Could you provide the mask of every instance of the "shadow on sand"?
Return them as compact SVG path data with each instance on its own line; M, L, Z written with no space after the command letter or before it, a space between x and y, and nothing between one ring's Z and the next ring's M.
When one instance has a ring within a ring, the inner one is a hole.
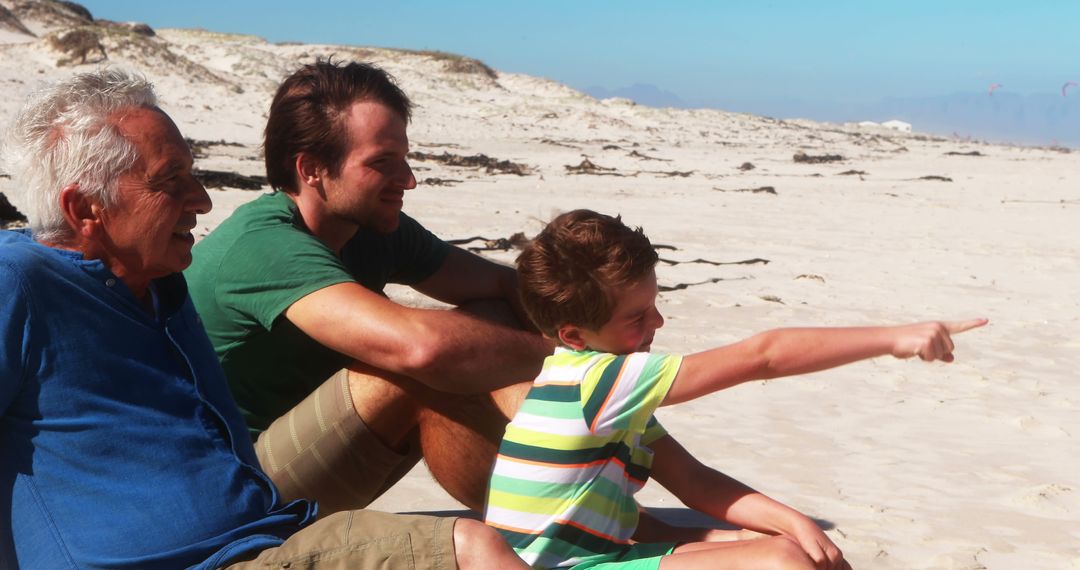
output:
M738 528L713 518L703 513L685 507L675 508L666 507L664 508L651 507L646 509L656 517L670 525L684 527L700 527L726 529L735 529ZM402 514L424 515L442 517L456 517L480 520L480 515L470 510L463 509L459 510L425 511L406 512ZM831 521L818 518L810 517L821 529L826 531L834 529L836 525Z

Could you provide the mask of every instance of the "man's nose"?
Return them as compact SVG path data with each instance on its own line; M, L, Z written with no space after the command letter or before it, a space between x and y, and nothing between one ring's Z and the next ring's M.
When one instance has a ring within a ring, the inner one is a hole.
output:
M192 175L190 185L188 192L187 209L194 212L199 215L205 214L211 211L213 204L209 195L202 183Z
M399 184L403 189L408 190L413 189L418 185L411 167L406 160L403 163L403 168L400 173L401 179Z

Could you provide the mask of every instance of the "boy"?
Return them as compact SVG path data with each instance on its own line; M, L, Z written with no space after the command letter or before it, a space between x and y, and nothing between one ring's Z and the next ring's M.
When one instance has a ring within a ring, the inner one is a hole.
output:
M684 402L746 381L809 373L884 354L952 362L952 334L985 325L985 319L954 323L924 323L895 327L792 329L771 330L730 345L683 357L648 353L655 332L664 322L655 305L657 286L654 268L658 257L642 231L629 229L619 219L579 209L556 217L517 258L523 305L542 333L560 341L503 437L490 485L484 521L500 530L523 559L535 568L815 568L850 569L836 546L810 518L700 463L663 430L652 415L658 406ZM730 531L674 528L641 514L633 496L646 482L650 474L687 506L748 530Z

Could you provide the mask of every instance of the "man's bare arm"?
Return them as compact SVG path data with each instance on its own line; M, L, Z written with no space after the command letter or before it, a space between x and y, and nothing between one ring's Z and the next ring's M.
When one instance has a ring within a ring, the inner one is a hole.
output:
M355 283L341 283L314 292L297 301L286 310L284 316L311 337L325 346L376 367L411 377L441 391L464 393L484 392L533 378L552 346L538 334L522 328L520 311L514 310L517 299L516 275L513 270L454 247L441 268L432 276L416 286L417 290L441 301L466 306L460 310L421 309L402 306Z
M459 248L453 246L442 266L436 273L414 287L418 291L437 300L457 306L477 300L501 300L507 303L522 326L530 331L534 328L521 305L516 271L511 267L500 264Z

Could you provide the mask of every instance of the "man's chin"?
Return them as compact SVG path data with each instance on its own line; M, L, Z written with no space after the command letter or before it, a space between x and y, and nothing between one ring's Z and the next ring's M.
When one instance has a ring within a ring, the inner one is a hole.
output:
M380 219L375 222L375 227L373 228L377 233L388 234L397 231L400 226L400 216L396 214L394 216Z
M191 265L193 259L190 246L188 248L173 252L168 263L163 265L166 270L166 275L169 274L181 272Z

